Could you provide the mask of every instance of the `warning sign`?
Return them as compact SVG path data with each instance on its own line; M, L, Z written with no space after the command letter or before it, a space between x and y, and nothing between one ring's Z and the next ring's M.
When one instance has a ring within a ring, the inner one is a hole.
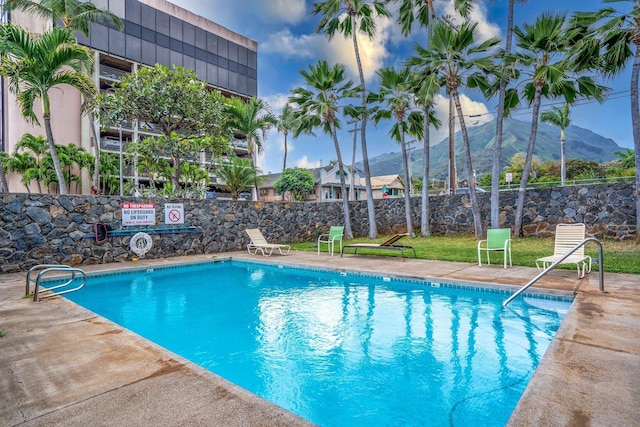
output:
M164 204L165 218L165 224L184 224L184 211L182 203L177 203L173 204Z
M155 225L155 204L133 203L121 203L122 215L122 225L125 226L148 225Z

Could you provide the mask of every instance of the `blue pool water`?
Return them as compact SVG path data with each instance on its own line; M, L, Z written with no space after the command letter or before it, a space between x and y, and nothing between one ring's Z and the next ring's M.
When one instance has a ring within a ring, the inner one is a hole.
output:
M504 426L568 308L569 301L519 298L504 309L500 306L506 294L452 287L411 280L399 280L232 261L91 277L85 289L68 295L70 299L320 426L465 426L469 425Z

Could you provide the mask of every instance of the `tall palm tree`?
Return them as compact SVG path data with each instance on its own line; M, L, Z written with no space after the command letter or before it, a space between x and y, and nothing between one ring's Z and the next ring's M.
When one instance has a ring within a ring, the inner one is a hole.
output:
M582 65L593 66L593 59L598 58L596 65L606 77L611 77L622 73L631 59L633 59L630 86L632 128L634 141L636 177L636 189L640 189L640 101L639 93L640 65L640 0L605 0L606 3L621 3L634 5L629 12L623 12L613 7L605 8L596 12L587 12L577 13L575 17L579 24L591 26L593 30L593 37L587 37L587 48L583 49L579 61ZM638 190L636 196L636 215L637 219L636 228L640 231L640 190Z
M406 133L414 134L418 131L419 135L415 135L422 138L422 115L416 111L411 111L413 107L413 96L411 92L410 81L411 74L407 67L399 71L392 68L383 68L377 72L380 79L380 87L378 93L370 93L369 100L383 104L378 108L374 108L372 118L378 124L380 120L394 118L395 122L389 131L390 136L400 144L403 164L404 184L405 213L407 230L411 237L415 236L413 231L410 189L412 184L409 170L406 137ZM417 126L411 127L410 118Z
M365 81L358 41L358 32L371 39L375 36L376 25L373 15L387 17L391 16L384 6L385 1L347 0L326 0L313 4L313 14L321 14L322 18L318 25L317 29L326 33L330 40L338 30L345 37L351 37L353 44L361 88L361 108L359 112L361 122L360 131L367 204L369 223L369 237L374 239L377 235L377 227L376 223L366 137L366 128L368 117L366 101L367 97Z
M301 70L300 74L304 77L306 87L299 87L294 89L289 101L295 108L302 128L310 132L316 128L321 128L323 132L331 136L334 143L337 159L342 196L343 213L344 217L345 234L347 238L353 238L348 201L344 167L337 135L337 131L342 126L338 116L341 110L340 101L358 94L358 90L353 88L353 82L346 80L344 76L345 70L344 66L340 65L329 66L328 61L321 60L315 66L309 65L309 70Z
M232 129L246 137L249 152L252 156L253 165L257 168L257 156L263 149L263 142L266 138L268 129L272 126L277 124L277 118L270 112L267 104L259 98L254 97L246 102L238 98L233 98L229 100L227 110L230 117L230 124ZM254 190L253 200L259 200L259 194L256 187Z
M60 194L68 194L51 127L51 109L49 92L52 88L62 85L68 85L80 91L85 98L94 96L97 90L88 73L92 66L92 55L87 48L78 45L76 39L70 31L64 28L55 27L41 35L33 35L23 28L6 25L0 28L0 56L0 75L7 77L9 90L15 94L23 115L28 122L39 124L34 108L35 100L40 98L47 139L59 187Z
M523 28L515 27L514 32L518 38L517 45L521 51L507 58L507 64L518 64L524 77L524 87L522 95L532 107L532 124L525 162L520 184L516 208L514 236L521 236L524 202L537 133L540 108L543 96L549 98L562 97L570 104L579 96L595 99L602 103L605 89L588 76L581 75L573 71L570 63L567 59L567 53L577 34L567 28L565 15L546 13L537 18L534 24L524 24Z
M284 135L284 145L283 168L283 174L287 167L288 143L288 138L289 134L293 132L293 136L296 137L299 128L298 123L295 112L291 105L287 103L283 108L281 113L277 119L277 130Z
M64 27L72 31L78 31L88 36L91 23L112 24L122 31L124 27L122 20L116 15L108 10L97 8L92 2L82 2L78 0L41 0L37 1L27 0L6 0L4 3L4 11L9 12L15 10L21 10L54 21L60 20Z
M569 105L566 101L563 108L553 107L552 110L546 111L541 113L540 118L542 121L560 128L560 140L561 162L561 185L566 186L566 158L565 135L565 129L568 128L571 122Z
M475 31L478 24L466 21L457 27L446 21L442 20L436 22L432 28L432 36L429 41L428 48L416 47L417 55L409 59L408 63L427 73L433 73L443 82L454 103L463 138L464 147L470 193L469 193L474 221L475 236L479 239L483 234L483 226L480 210L475 191L475 182L473 178L473 169L468 136L459 95L459 88L464 86L475 87L487 87L488 83L485 77L479 74L479 70L487 74L494 66L490 57L485 53L500 42L497 38L491 38L479 43L475 43Z

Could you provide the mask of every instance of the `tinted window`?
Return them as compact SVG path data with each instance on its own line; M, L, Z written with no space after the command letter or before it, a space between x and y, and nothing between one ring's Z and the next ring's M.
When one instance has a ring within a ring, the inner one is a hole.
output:
M140 3L136 0L126 0L125 5L125 14L126 20L130 21L136 24L140 24L141 15L140 14Z
M244 47L240 46L239 45L238 52L238 58L237 62L242 65L248 65L248 49Z
M170 57L171 65L180 66L184 65L183 64L183 60L182 62L183 57L182 53L171 50Z
M141 15L140 24L144 27L155 30L156 26L156 10L153 8L144 4L141 4Z
M214 54L217 54L217 46L218 38L215 34L207 33L207 51Z
M184 24L183 22L183 32L182 41L191 45L195 45L195 28L194 26L190 24L185 22Z
M140 26L134 23L127 21L125 21L125 33L136 37L141 37L141 30Z
M156 42L158 45L167 48L171 47L170 46L170 39L168 36L158 33L156 33Z
M239 87L238 74L230 72L228 76L229 79L228 84L229 89L237 92L239 91Z
M156 11L156 31L163 34L168 36L170 34L169 31L170 30L169 25L169 17L170 16L165 13L160 11Z
M99 50L104 51L108 51L108 28L102 25L96 24L92 25L90 34L91 42L91 46Z
M195 60L195 70L197 74L200 79L206 81L207 79L207 64L203 61L199 60Z
M257 68L257 53L253 51L248 51L248 66L251 68Z
M183 67L184 67L190 70L195 70L195 59L192 57L188 57L190 56L183 55Z
M232 42L229 42L229 48L228 46L229 52L228 57L230 61L238 62L238 45Z
M237 62L235 62L229 61L228 65L228 69L233 73L235 74L238 73L238 66Z
M141 30L141 37L142 39L152 43L155 43L155 38L156 32L152 30L142 27ZM162 35L161 35L163 37L167 37Z
M228 49L228 45L229 45L228 41L222 38L219 38L218 43L218 56L229 59L228 58L228 54L229 56Z
M171 38L170 39L170 49L171 49L178 52L182 52L182 45L183 43L178 40Z
M171 66L170 55L170 50L164 47L158 46L156 48L157 62L163 65L170 66Z
M218 85L218 79L217 68L215 65L207 64L207 81L212 84L214 85Z
M141 39L127 34L126 39L126 58L137 62L141 62Z
M126 57L125 44L125 34L117 30L109 28L108 32L109 36L109 52L117 56Z
M200 28L195 28L195 45L197 48L206 50L207 48L207 32L204 30Z
M196 48L194 46L183 42L183 46L182 46L184 54L193 57L195 57L195 52Z
M156 62L156 48L155 44L143 40L141 43L141 62L147 65L154 65Z
M257 80L255 79L249 78L248 81L248 89L246 94L250 96L257 96Z
M229 65L229 61L227 59L220 57L218 57L218 66L225 69L228 69Z
M218 85L223 88L228 88L229 86L229 71L225 69L221 68L218 68Z
M183 32L182 29L182 25L183 21L175 17L171 16L170 19L170 37L182 41Z

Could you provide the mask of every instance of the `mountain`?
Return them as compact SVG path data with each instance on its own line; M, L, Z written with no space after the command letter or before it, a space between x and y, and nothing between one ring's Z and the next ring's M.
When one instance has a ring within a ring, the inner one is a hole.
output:
M602 163L616 159L615 151L623 151L621 147L610 138L606 138L587 129L572 125L565 130L567 159L575 158ZM478 177L491 172L496 123L493 121L479 126L468 128L473 166ZM525 153L532 124L514 119L505 119L503 129L503 143L501 161L502 167L508 165L514 155L519 152ZM560 129L545 123L539 123L534 154L543 162L547 160L560 161ZM402 174L402 159L400 151L387 153L369 159L372 176L395 174ZM435 178L446 178L448 167L448 137L431 147L430 155L431 165L430 175ZM464 150L461 132L456 132L455 139L456 164L459 178L463 179L467 177L464 159ZM414 176L420 175L423 163L421 146L412 151L412 172ZM358 167L363 167L359 162Z

